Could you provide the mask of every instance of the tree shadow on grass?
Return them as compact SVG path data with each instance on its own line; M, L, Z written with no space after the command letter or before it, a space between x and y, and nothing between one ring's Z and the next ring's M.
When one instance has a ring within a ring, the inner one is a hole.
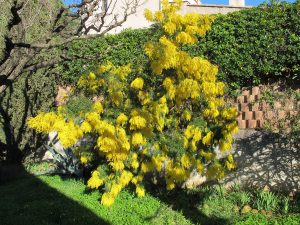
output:
M62 225L87 224L91 225L98 224L105 225L110 223L100 218L92 212L78 203L60 193L43 182L36 177L26 172L22 167L10 166L0 166L0 225L28 225L26 224L34 225L45 225L43 224L51 225L64 224Z
M230 224L230 221L224 218L219 217L219 215L209 216L204 214L200 209L203 205L204 201L208 196L210 192L192 191L184 190L180 189L167 192L166 190L158 189L152 184L148 184L147 189L150 193L153 196L160 199L160 201L166 204L174 210L181 212L184 217L190 221L195 224L206 225L221 225Z

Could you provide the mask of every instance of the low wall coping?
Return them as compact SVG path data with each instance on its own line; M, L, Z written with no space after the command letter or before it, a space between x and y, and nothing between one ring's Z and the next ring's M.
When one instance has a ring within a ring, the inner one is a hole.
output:
M241 9L245 8L245 9L249 8L253 8L255 6L235 6L229 5L213 4L188 4L185 6L190 7L196 7L211 8L236 8Z

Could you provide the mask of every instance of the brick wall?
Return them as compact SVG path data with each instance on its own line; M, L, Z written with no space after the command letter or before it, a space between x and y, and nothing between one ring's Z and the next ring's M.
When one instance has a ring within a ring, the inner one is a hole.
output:
M239 114L237 118L237 121L240 129L247 129L263 128L266 121L272 121L275 123L279 121L285 121L288 128L293 118L297 115L300 110L300 102L296 99L289 96L284 92L284 88L279 86L256 86L254 87L243 88L240 95L233 99L229 100L238 110ZM264 99L267 97L263 97L263 93L267 91L271 92L280 97L279 99L275 99L271 102ZM300 91L298 88L297 91Z

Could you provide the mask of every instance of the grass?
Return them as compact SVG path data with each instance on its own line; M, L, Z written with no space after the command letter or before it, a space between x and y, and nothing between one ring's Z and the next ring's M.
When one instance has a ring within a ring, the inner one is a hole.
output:
M144 198L137 198L133 192L129 190L125 190L120 194L115 203L111 208L106 208L100 205L99 200L101 194L97 191L90 192L85 190L85 186L82 181L71 178L56 176L41 176L37 177L22 171L17 178L4 184L0 185L0 225L36 224L40 225L47 224L114 224L119 225L126 224L130 225L139 224L211 224L289 224L300 224L299 206L290 206L293 211L288 214L274 213L272 216L261 213L253 213L241 214L241 210L244 204L249 204L249 193L245 196L237 191L229 193L221 187L211 188L205 187L189 191L176 191L168 192L149 186L148 193Z

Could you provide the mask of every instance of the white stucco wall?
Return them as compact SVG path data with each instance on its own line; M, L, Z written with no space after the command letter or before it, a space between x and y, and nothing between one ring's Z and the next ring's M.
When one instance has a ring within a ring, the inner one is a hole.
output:
M137 9L136 13L128 17L127 21L120 27L115 28L109 32L109 33L113 34L118 33L127 28L143 28L148 27L152 24L151 23L145 19L144 14L145 9L149 9L153 12L157 11L161 9L161 0L141 0L142 5L138 8ZM196 5L201 4L201 0L186 0L184 4L184 6L188 4L191 4ZM170 3L173 0L169 0Z
M219 5L205 4L201 4L201 1L197 0L186 0L183 5L179 13L182 14L188 13L190 12L202 14L224 14L248 8L252 6L245 6L245 0L229 0L229 5ZM157 11L161 9L161 0L140 0L141 6L138 7L135 14L130 15L127 19L127 21L120 26L112 29L107 33L114 34L118 33L127 28L132 28L132 29L149 27L152 24L144 18L144 10L148 9L152 11ZM124 5L124 1L116 0L107 0L110 1L117 1L116 7L114 10L114 16L117 13L118 15L118 21L123 17L124 10L123 9ZM113 15L105 17L105 25L101 31L105 30L108 25L113 22L114 17ZM99 15L97 18L97 12L94 17L89 19L86 24L95 24L99 23ZM89 34L97 33L95 31L90 31ZM99 6L99 12L101 12L101 8Z
M139 7L137 9L136 13L128 17L127 21L120 27L115 28L111 31L108 33L112 33L112 34L121 32L123 29L130 28L141 28L148 27L152 24L146 20L144 16L144 10L147 9L151 10L152 11L156 11L160 10L160 0L144 0L144 3Z

